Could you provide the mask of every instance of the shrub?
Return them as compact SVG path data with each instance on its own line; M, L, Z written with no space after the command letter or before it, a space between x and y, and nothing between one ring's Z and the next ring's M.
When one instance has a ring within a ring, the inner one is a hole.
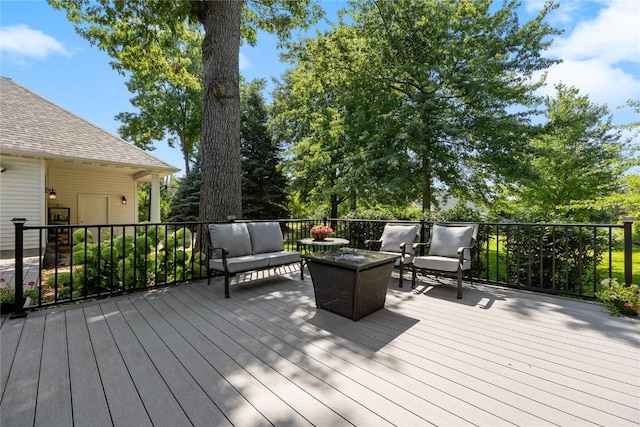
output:
M586 287L586 283L598 273L594 270L601 261L604 249L607 245L606 236L601 232L594 234L592 229L585 229L577 227L547 226L534 226L523 228L507 228L505 253L507 269L508 281L515 280L518 284L546 288L553 288L555 283L567 285L565 290L578 294L590 293Z
M57 273L59 300L62 295L68 297L71 278L73 276L73 296L89 296L107 292L116 292L147 287L157 283L180 281L206 275L207 256L199 252L192 254L192 232L186 228L181 228L167 235L166 226L148 225L135 226L136 234L122 234L95 244L85 240L84 229L76 230L73 234L75 242L72 253L73 265L77 267L72 276L68 271ZM51 276L48 280L52 288L57 276Z
M606 279L601 282L601 288L596 295L603 305L609 309L613 315L628 314L633 315L637 315L640 308L640 287L634 284L628 285L621 284L615 279Z

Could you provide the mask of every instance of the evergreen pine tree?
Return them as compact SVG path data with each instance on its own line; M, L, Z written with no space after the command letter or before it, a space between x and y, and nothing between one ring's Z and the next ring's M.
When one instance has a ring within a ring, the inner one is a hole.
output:
M182 180L171 202L169 217L169 222L185 222L198 221L200 200L201 170L200 157L198 153L194 157L196 159L189 171Z
M262 92L266 84L263 79L253 81L242 87L241 96L241 135L242 177L242 197L243 217L247 219L284 218L288 217L286 189L287 182L283 172L277 168L280 161L278 144L273 142L267 127L268 116L264 98Z

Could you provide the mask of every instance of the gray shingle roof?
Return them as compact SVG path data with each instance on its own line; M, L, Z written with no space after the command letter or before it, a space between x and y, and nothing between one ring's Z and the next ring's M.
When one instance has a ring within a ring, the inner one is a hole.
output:
M154 157L146 152L94 125L23 87L8 78L0 76L0 153L30 156L48 159L65 159L105 164L128 166L176 173L179 169Z

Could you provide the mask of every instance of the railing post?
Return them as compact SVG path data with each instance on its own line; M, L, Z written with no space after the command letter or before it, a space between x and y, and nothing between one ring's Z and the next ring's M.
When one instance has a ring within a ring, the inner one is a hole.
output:
M19 318L26 317L26 314L24 310L23 291L23 232L24 232L23 228L27 218L13 218L12 221L15 227L15 285L14 283L15 308L13 314L9 317L14 318Z
M634 217L625 217L622 218L624 229L624 276L625 284L629 285L632 284L633 279L632 276L632 254L633 250L632 233L632 226L634 222Z
M420 228L419 243L425 243L425 237L426 233L425 226L425 217L426 216L422 215L419 218L420 224ZM424 246L420 246L419 249L418 255L423 256L425 251L425 250Z

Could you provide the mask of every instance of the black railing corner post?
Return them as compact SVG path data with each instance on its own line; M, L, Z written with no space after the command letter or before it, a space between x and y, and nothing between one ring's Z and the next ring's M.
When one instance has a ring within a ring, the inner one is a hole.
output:
M15 307L14 311L10 317L13 318L19 318L26 317L26 314L24 310L23 291L23 235L24 231L23 228L27 218L13 218L12 221L15 227L15 283L14 285Z
M426 230L425 229L425 222L426 220L424 215L419 216L420 226L419 243L425 243ZM420 246L418 254L423 257L425 250L424 246Z
M624 217L622 219L624 230L624 276L625 284L631 285L633 280L632 275L632 255L633 251L632 232L632 226L634 222L634 217Z

